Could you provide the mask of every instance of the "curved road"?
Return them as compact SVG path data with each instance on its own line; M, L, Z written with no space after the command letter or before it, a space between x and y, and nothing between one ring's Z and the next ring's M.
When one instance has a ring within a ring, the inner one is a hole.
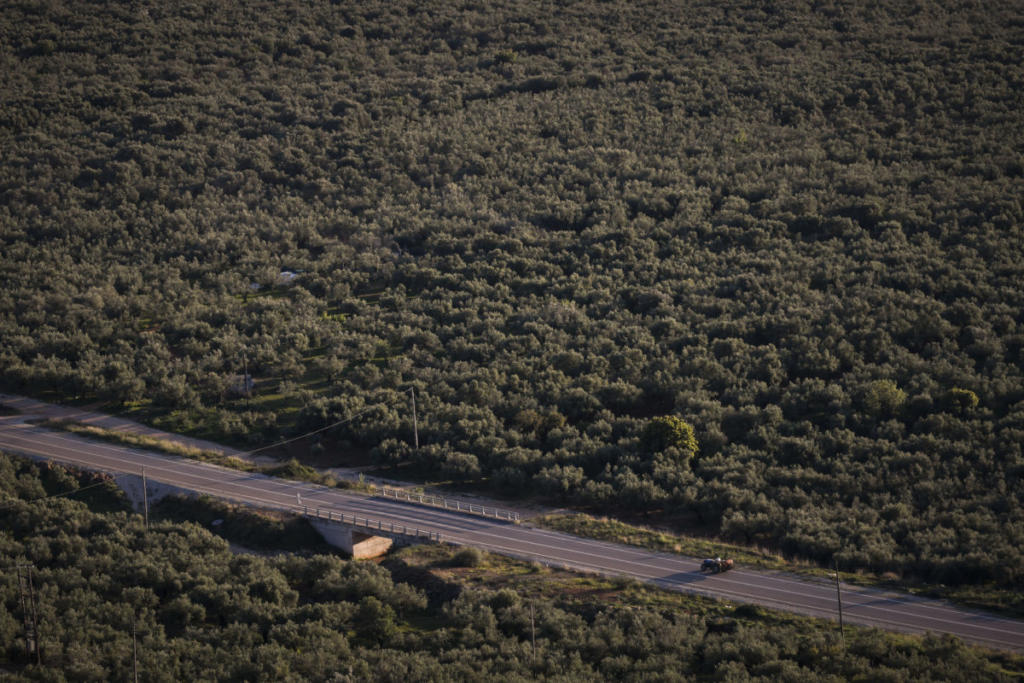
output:
M440 534L443 540L570 569L632 577L666 588L836 620L836 590L833 582L781 573L736 569L724 575L703 575L697 570L699 559L659 553L435 508L348 493L311 484L278 479L85 439L70 434L50 431L28 424L23 416L0 417L0 450L116 474L140 475L143 465L148 480L257 506L302 512L300 505L402 525ZM946 602L841 584L844 620L849 623L912 633L946 633L992 648L1024 652L1024 622L952 606Z

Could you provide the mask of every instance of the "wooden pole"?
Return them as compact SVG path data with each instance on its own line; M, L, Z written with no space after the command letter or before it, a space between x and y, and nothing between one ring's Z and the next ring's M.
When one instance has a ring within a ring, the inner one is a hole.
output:
M412 406L414 430L414 446L417 451L419 447L418 434L418 427L416 411L416 404L415 389L413 386L410 390L412 401Z
M39 629L38 606L38 602L32 576L33 565L27 565L28 602L31 614L32 630L32 638L35 650L37 665L42 666L41 653L41 647Z
M134 683L138 683L138 673L137 650L136 625L135 617L133 613L132 622L132 638L133 660L133 673Z
M247 355L243 352L243 387L245 391L246 398L249 398L251 394L250 389L249 377L247 367Z
M535 666L537 661L536 654L535 624L534 615L534 606L532 601L530 605L531 617L531 632L532 650L534 662Z
M38 627L34 602L34 593L31 581L32 564L18 564L16 568L18 575L20 602L24 624L25 644L27 656L31 656L34 648L37 658L37 663L41 663L39 650L38 633Z
M835 577L837 595L838 611L840 631L841 637L845 647L845 637L842 607L842 601L841 597L839 573L837 560L834 557Z
M146 530L149 526L148 503L148 491L147 482L144 465L142 468L142 480L144 500L144 519Z

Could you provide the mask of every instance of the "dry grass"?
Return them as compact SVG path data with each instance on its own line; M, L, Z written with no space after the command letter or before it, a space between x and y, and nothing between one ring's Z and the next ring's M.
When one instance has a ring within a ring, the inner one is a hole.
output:
M368 493L374 493L374 487L370 484L340 480L293 460L277 465L262 466L235 456L230 456L218 451L202 449L175 441L103 428L64 420L47 420L39 423L43 427L62 430L85 437L210 463L237 470L309 482L329 487Z

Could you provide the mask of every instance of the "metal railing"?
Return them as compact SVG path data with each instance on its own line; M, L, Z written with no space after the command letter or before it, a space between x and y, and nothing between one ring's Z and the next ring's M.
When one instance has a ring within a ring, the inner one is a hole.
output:
M378 519L361 518L354 515L348 515L343 512L337 512L315 508L311 509L307 506L302 506L303 516L311 517L337 523L364 528L382 533L405 536L416 538L424 538L430 541L440 543L442 539L440 533L380 520Z
M516 512L467 503L459 500L452 500L439 496L435 496L419 493L413 493L400 489L392 489L380 486L377 490L378 495L389 498L462 512L515 522L520 522L520 514Z

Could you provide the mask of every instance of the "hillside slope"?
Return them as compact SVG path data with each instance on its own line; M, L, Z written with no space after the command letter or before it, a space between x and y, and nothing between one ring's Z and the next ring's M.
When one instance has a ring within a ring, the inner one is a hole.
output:
M717 3L490 3L486 4L253 2L91 3L88 8L11 2L0 20L0 233L0 377L8 390L142 408L171 428L253 443L320 427L378 405L308 447L322 461L368 458L437 478L484 482L507 494L534 492L592 508L642 514L814 559L950 583L1020 584L1024 559L1024 432L1022 223L1022 20L1014 3L879 3L857 10L830 3L722 9ZM651 438L664 415L692 424L697 443ZM420 450L413 452L405 389L418 387ZM246 369L256 378L253 397L237 391Z

